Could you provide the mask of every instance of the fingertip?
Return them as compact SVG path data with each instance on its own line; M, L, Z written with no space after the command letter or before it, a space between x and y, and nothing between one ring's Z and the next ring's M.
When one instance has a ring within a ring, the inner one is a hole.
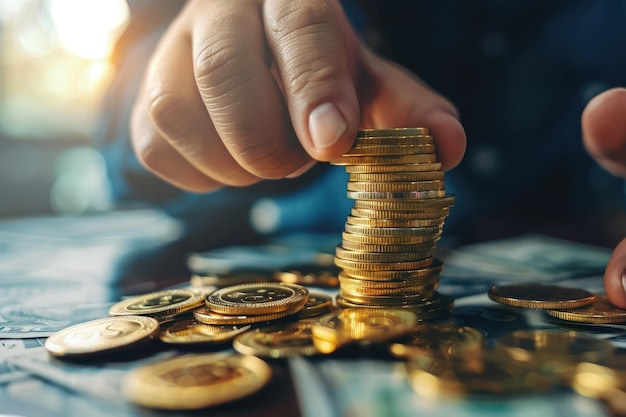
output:
M444 170L450 170L459 164L465 154L466 146L466 136L464 128L456 116L446 111L434 111L424 118L423 124L429 128L436 142L438 157L442 164Z
M612 254L604 274L604 278L605 290L607 297L611 303L620 308L626 309L626 239L623 239L615 249Z
M603 92L591 99L586 106L581 116L581 123L583 135L583 143L589 153L594 157L601 160L605 158L613 160L626 154L626 112L626 88L614 88Z

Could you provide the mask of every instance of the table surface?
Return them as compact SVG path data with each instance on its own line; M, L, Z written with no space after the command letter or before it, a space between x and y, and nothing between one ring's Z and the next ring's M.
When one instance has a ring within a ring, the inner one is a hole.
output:
M78 218L38 218L0 221L0 413L22 416L174 416L201 415L224 416L419 416L423 415L494 416L597 416L608 415L601 403L566 390L516 398L469 398L454 400L421 397L411 390L396 361L366 352L350 355L268 361L273 369L273 377L269 384L255 394L235 402L195 412L162 412L132 406L119 395L119 380L130 369L148 359L191 352L162 349L146 350L140 356L93 363L69 363L50 358L42 345L47 335L76 321L84 321L105 316L109 306L122 297L188 283L189 274L175 244L180 233L180 224L153 210L138 210ZM610 253L608 249L575 244L538 235L525 235L499 241L486 246L475 245L441 252L446 268L442 275L440 292L455 297L455 306L450 321L478 328L485 332L488 345L510 330L532 328L560 328L532 311L513 311L487 300L486 291L494 283L537 280L602 291L601 273ZM609 341L622 351L626 348L626 326L614 325L609 329L587 328L578 330ZM167 255L173 253L178 258L174 261Z

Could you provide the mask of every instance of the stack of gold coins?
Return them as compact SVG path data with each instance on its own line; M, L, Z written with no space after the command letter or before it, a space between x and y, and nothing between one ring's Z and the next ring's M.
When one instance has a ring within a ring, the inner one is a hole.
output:
M360 130L351 151L330 163L344 166L349 174L348 197L354 200L354 205L346 223L341 246L336 249L335 264L343 270L339 275L340 290L336 300L339 307L372 307L407 308L424 318L436 317L448 311L452 303L436 291L443 266L439 260L433 258L433 253L441 236L445 219L454 203L454 196L446 193L442 165L437 160L434 141L427 128L396 128L398 129Z

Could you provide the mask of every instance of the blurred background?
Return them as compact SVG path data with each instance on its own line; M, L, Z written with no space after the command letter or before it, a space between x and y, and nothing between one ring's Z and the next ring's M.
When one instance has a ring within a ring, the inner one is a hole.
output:
M51 214L72 215L105 210L111 207L110 193L103 159L93 146L92 138L101 104L114 70L111 59L114 44L128 23L130 15L127 0L0 0L0 217L16 217Z

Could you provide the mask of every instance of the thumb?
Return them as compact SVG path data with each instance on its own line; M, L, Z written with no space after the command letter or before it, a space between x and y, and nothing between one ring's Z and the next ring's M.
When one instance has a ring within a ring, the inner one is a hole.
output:
M609 300L616 306L620 308L626 308L626 239L623 239L615 249L607 265L604 276L605 291Z

